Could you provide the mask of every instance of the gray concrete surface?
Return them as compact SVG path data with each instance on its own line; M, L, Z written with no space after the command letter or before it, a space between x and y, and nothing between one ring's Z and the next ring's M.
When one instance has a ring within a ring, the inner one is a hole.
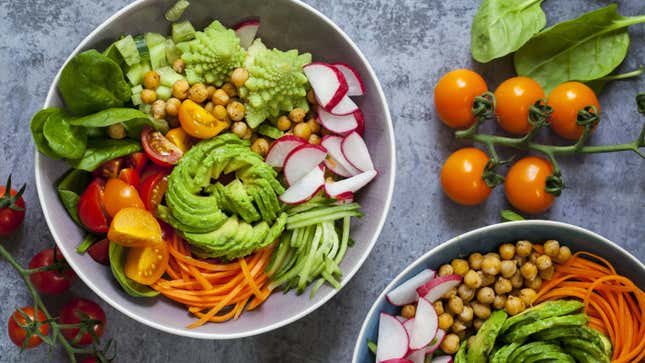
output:
M434 84L443 73L457 67L474 68L483 73L492 88L513 72L508 58L486 65L476 65L469 56L469 27L479 1L472 0L433 1L429 0L375 1L341 0L334 1L306 0L334 21L354 39L375 68L390 103L397 138L398 174L393 206L382 234L369 259L347 287L325 306L303 319L279 330L250 339L216 342L187 339L163 333L140 324L102 303L109 319L107 335L118 340L118 362L348 362L362 321L373 300L387 283L405 266L426 251L451 237L478 227L499 222L499 210L508 207L501 188L495 190L485 205L472 208L460 207L450 202L441 191L437 176L444 159L461 144L438 121L433 107L432 92ZM59 67L78 42L112 13L127 4L128 0L0 0L0 111L0 179L13 172L15 182L30 184L25 197L28 207L26 223L20 232L2 241L25 265L32 255L53 242L44 221L34 186L33 146L28 129L29 119L43 104L47 88ZM600 233L626 248L641 260L645 260L645 221L645 162L632 153L563 158L562 165L569 187L551 210L541 217L575 224ZM622 143L634 138L645 120L635 110L633 99L637 91L645 91L645 80L614 82L600 97L604 115L603 123L593 137L592 143ZM30 298L8 265L0 261L0 362L65 361L57 349L50 354L45 346L20 354L8 339L4 325L15 307L29 304ZM570 18L611 1L547 0L544 5L550 23ZM632 45L622 70L631 70L645 61L645 26L631 28ZM645 3L637 0L620 1L620 12L629 15L645 13ZM73 293L98 300L80 281L73 287ZM55 308L60 302L53 298L51 303Z

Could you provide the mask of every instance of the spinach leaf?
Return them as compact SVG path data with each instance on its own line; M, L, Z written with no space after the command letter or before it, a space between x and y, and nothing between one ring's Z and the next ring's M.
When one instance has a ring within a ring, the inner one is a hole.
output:
M74 57L64 68L61 74L59 84L59 90L68 108L73 114L84 115L112 107L119 107L129 100L131 95L130 88L119 65L111 59L93 49L81 53Z
M111 242L109 243L109 255L111 270L115 278L125 292L134 297L153 297L159 294L157 291L153 290L146 286L138 283L126 276L124 271L127 254L127 249L124 247Z
M70 125L68 118L63 110L59 109L55 112L52 112L47 118L43 126L43 134L50 148L59 156L65 158L73 159L81 157L85 151L87 144L87 135L84 128Z
M514 60L515 68L518 75L530 77L539 82L547 93L553 88L559 84L570 80L589 81L603 77L613 71L625 58L630 42L627 27L634 24L645 22L645 15L634 17L624 17L617 13L615 4L611 5L583 15L578 18L558 24L543 31L534 37L515 53Z
M39 152L53 159L60 159L61 157L55 152L51 149L43 133L43 130L45 122L50 115L57 112L62 112L62 109L55 107L43 109L36 113L33 117L30 123L30 128L33 140Z
M89 171L93 171L105 162L119 157L128 155L141 150L141 145L139 141L126 139L121 140L107 139L90 139L86 150L82 157L79 159L69 161L74 168Z
M56 189L60 200L72 219L80 226L83 227L79 217L77 207L80 196L92 179L92 175L87 171L75 169L71 169L61 177L56 184Z
M546 24L546 17L541 7L542 0L483 0L473 20L471 31L471 51L473 58L479 62L484 63L511 53L517 50L542 29Z
M630 79L631 78L638 77L643 74L644 70L645 70L642 64L639 68L633 71L619 74L614 74L610 75L594 80L585 83L598 95L604 88L607 83L611 81L618 80Z
M139 139L143 127L147 125L156 130L167 129L167 123L159 120L153 120L150 115L133 108L110 108L102 111L75 119L69 123L73 125L82 126L89 128L101 128L120 123L124 126L128 137L135 139Z
M80 254L84 254L88 249L102 238L101 236L96 235L92 233L87 233L86 235L79 246L77 247L76 252Z
M524 220L526 219L517 213L511 210L502 210L500 214L503 222Z

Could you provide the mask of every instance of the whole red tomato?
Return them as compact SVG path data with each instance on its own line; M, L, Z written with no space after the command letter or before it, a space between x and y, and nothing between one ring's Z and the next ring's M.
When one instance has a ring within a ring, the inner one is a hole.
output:
M24 341L28 339L25 348L32 348L42 344L42 339L35 334L33 334L27 338L27 331L18 324L24 325L32 322L36 320L42 322L47 319L42 310L38 310L37 316L36 316L34 307L28 306L21 309L24 314L26 314L29 320L19 311L17 309L10 317L8 323L8 329L9 337L16 346L23 347ZM49 334L49 324L44 324L39 326L39 333L45 336Z
M22 195L25 189L25 185L18 192L11 188L11 177L10 175L5 186L0 186L0 236L5 236L11 234L20 226L24 219L25 213L25 204ZM8 196L7 194L7 190L9 190Z
M100 306L94 302L83 298L72 298L61 310L59 314L60 324L78 324L83 320L87 319L100 321L100 323L94 324L91 329L95 337L99 338L103 335L106 322L106 315ZM78 328L71 328L69 329L61 329L61 332L66 339L71 342L78 345L87 345L92 343L93 337L88 331L81 334L79 339L75 341L80 329Z
M32 258L28 266L31 269L39 268L52 265L56 262L61 265L61 270L51 270L34 273L30 275L30 279L36 289L40 292L46 294L57 294L62 293L68 290L75 279L76 275L72 269L67 265L60 251L56 248L56 259L54 259L54 248L49 248L41 251Z

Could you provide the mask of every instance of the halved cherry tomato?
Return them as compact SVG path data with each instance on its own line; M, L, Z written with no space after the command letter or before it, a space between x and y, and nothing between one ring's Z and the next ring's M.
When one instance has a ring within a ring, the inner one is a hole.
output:
M167 167L175 165L183 155L183 152L158 131L153 131L150 127L145 127L142 133L142 144L147 157L154 163L160 166Z
M123 165L123 158L117 158L106 162L100 165L92 174L96 177L100 177L108 179L111 178L117 178L121 169Z
M105 238L93 244L87 251L91 258L98 263L109 266L109 240Z
M465 69L458 69L447 73L441 78L435 87L434 94L435 107L442 122L452 128L464 129L473 125L475 121L472 111L473 102L475 97L484 94L488 89L485 81L480 75L473 71Z
M72 283L76 278L75 272L71 269L58 249L49 248L41 251L34 256L29 263L29 269L35 269L50 266L58 262L61 266L60 270L56 269L32 273L30 279L35 288L40 292L46 294L59 294L65 292L70 288ZM54 259L54 253L56 254Z
M137 170L133 168L124 168L120 172L119 171L118 178L122 180L128 184L134 186L134 187L138 187L140 181L139 174Z
M127 247L148 247L157 245L163 242L161 226L154 216L145 209L135 208L124 208L119 211L113 219L109 229L107 237L112 242Z
M78 298L73 298L61 309L59 319L61 324L79 324L82 320L87 319L99 321L100 322L91 326L92 333L96 338L100 338L103 334L106 322L106 315L100 306L94 302L86 299ZM91 344L94 340L93 336L88 332L84 332L77 341L75 341L80 330L79 328L67 328L60 331L67 340L77 345L86 345Z
M552 205L556 197L546 191L546 179L553 173L553 168L550 162L540 157L529 156L521 159L514 164L507 173L505 183L505 191L508 201L517 209L525 213L534 214L542 213Z
M121 209L130 207L135 208L145 208L143 203L136 188L120 179L113 178L107 181L104 192L104 203L105 209L110 216L114 217Z
M207 139L215 136L224 130L229 126L229 122L217 120L215 116L196 103L188 99L183 101L179 108L178 113L179 120L184 131L191 136L200 139Z
M140 189L142 198L147 210L153 213L156 213L157 206L160 204L168 188L167 173L163 172L159 172L148 177L142 182Z
M165 272L169 258L169 252L166 243L164 242L151 247L145 247L131 248L127 255L124 271L127 277L143 285L149 285L155 283Z
M180 127L169 130L165 137L174 144L185 153L191 148L195 141L186 133L183 128Z
M105 181L99 178L95 178L88 186L80 197L77 207L80 220L87 229L98 234L106 233L108 230L108 216L103 205Z
M143 152L135 152L137 153L130 154L126 159L126 166L132 168L138 172L139 173L141 173L144 169L148 163L148 158L147 158L145 153Z
M555 133L564 138L572 140L578 139L582 134L584 128L576 124L578 112L588 106L595 106L600 113L600 106L597 98L593 90L583 83L577 82L566 82L555 87L548 96L547 102L553 109L551 116L551 127Z
M506 131L513 134L519 135L528 133L530 129L530 125L528 121L529 113L529 108L538 100L544 98L544 92L541 86L537 82L530 78L521 76L508 79L498 86L494 93L496 100L496 112L500 126Z
M20 309L27 315L28 319L26 319L20 311L16 310L10 317L8 323L8 331L11 341L17 346L22 348L25 340L28 340L25 347L27 349L35 347L41 344L42 340L38 335L33 334L27 338L27 331L19 325L24 325L36 321L42 322L46 320L45 314L39 309L36 317L35 310L32 306L27 306ZM38 329L40 334L47 336L49 333L49 324L41 324Z
M441 181L443 189L447 196L454 201L463 205L476 205L482 203L489 195L491 191L483 179L484 170L489 158L484 152L476 148L471 147L461 149L453 153L445 162L441 171Z

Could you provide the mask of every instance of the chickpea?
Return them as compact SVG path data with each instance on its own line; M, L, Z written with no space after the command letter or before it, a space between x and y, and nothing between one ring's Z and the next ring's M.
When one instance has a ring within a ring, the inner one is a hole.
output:
M151 111L152 111L153 118L156 119L160 120L165 118L166 117L166 113L165 108L166 110L166 105L165 101L161 100L156 100L152 105Z
M493 303L493 307L498 310L504 308L506 303L507 297L506 295L496 295L494 300Z
M295 136L306 140L310 137L311 133L311 129L309 128L308 124L304 123L299 123L297 124L296 124L293 130Z
M443 276L450 275L454 274L454 270L452 266L448 264L441 265L438 271L438 276Z
M310 144L314 144L316 145L320 144L322 140L321 139L317 134L311 134L308 139L308 143Z
M489 318L491 311L490 307L487 305L476 302L470 304L471 308L472 307L474 314L477 318L485 320Z
M516 244L516 252L519 256L524 257L528 256L531 253L532 249L532 243L526 240L521 240L523 241L518 241Z
M184 73L185 67L185 62L180 58L179 58L175 60L172 65L172 69L176 72L180 74Z
M194 83L189 89L187 93L187 97L191 100L199 104L205 102L208 97L208 92L206 86L202 83Z
M533 289L529 288L525 288L521 290L520 289L519 297L527 307L532 306L533 302L537 299L537 292Z
M479 288L482 284L482 277L474 270L469 270L465 275L463 280L465 285L466 286L472 288Z
M279 130L284 131L289 130L291 127L291 122L288 117L283 115L284 116L280 116L277 121L277 125L276 125Z
M448 330L453 324L454 320L452 316L448 313L443 313L438 316L438 327L443 330Z
M493 275L488 274L481 272L483 271L478 271L478 273L482 279L482 283L481 286L489 286L493 284L496 280L495 276Z
M548 256L553 258L558 256L560 248L560 243L556 240L549 240L544 243L543 248L544 246L544 253Z
M212 112L215 117L219 120L223 121L227 121L228 119L228 115L227 111L225 107L221 105L215 105Z
M415 306L411 304L406 304L408 305L404 305L401 311L401 316L407 319L409 319L413 318L416 314L416 308Z
M517 266L521 266L522 265L526 262L526 257L523 257L516 254L513 260L516 264Z
M236 135L241 138L244 138L249 128L245 122L236 122L232 124L231 131Z
M237 88L242 87L249 77L249 71L244 68L239 67L241 68L237 68L232 72L231 77L231 81Z
M167 115L172 116L177 116L179 108L182 102L178 99L173 97L173 98L168 99L166 102L166 108L165 110Z
M216 88L214 86L210 85L206 87L207 91L207 99L210 99L216 90Z
M126 137L126 132L124 127L121 123L117 123L117 124L110 125L107 130L108 136L113 139L122 139Z
M306 97L307 97L308 102L312 105L316 105L317 103L313 89L310 89L307 93Z
M501 262L500 274L505 278L510 278L514 275L517 270L517 266L514 260L505 260Z
M150 104L154 103L157 99L157 95L155 91L153 90L145 89L140 92L141 101L146 104Z
M320 125L314 118L310 118L306 123L308 124L311 129L313 133L319 133L321 129Z
M542 285L542 281L541 277L537 276L535 278L531 280L525 281L525 286L529 288L531 288L535 290L539 290Z
M540 270L544 270L553 267L552 261L550 257L547 255L542 255L537 258L536 265L539 271Z
M493 276L499 274L501 267L501 263L500 259L494 256L485 256L482 262L482 271L485 273Z
M492 288L488 287L482 287L484 288L480 288L477 292L477 299L480 303L485 304L489 304L493 302L495 296L495 292Z
M463 322L459 320L455 320L453 323L453 325L451 327L451 331L458 334L464 332L467 328L466 324Z
M528 262L530 262L536 265L537 264L537 260L540 255L537 251L533 251L528 257Z
M464 302L468 302L472 300L474 297L475 293L475 289L464 284L461 284L458 288L458 295Z
M516 315L521 312L525 310L525 305L523 301L519 298L514 296L509 296L506 302L505 307L506 312L510 315Z
M473 311L472 307L468 306L464 306L462 312L458 315L458 319L463 322L466 323L472 322L473 318Z
M555 260L559 263L563 263L567 261L572 255L570 248L566 246L561 246L558 255Z
M243 137L242 138L246 140L250 140L254 136L253 134L253 130L251 128L247 128L247 129Z
M471 268L475 270L480 270L483 259L483 255L480 253L476 252L469 255L468 261L470 265Z
M469 266L467 261L463 259L453 259L451 262L452 268L453 266L454 273L460 275L460 276L464 276L469 270Z
M460 343L460 339L458 335L454 334L449 334L444 337L444 338L441 344L441 350L447 354L454 354L458 351Z
M295 108L290 111L289 116L289 117L293 122L298 123L303 121L306 115L306 111L304 109L300 108Z
M537 269L536 265L530 262L526 262L522 267L521 265L520 271L525 280L530 280L534 279L537 275L538 270Z
M448 309L451 313L455 314L459 314L463 311L464 307L464 305L463 301L460 297L456 296L453 296L449 299L448 304Z
M501 245L499 249L499 253L502 259L505 260L510 260L514 257L515 253L515 246L510 243L506 243Z
M447 300L453 297L457 296L457 290L458 289L454 288L445 293L441 298Z
M494 286L495 293L501 295L501 294L505 294L509 292L513 289L513 287L509 279L503 277L499 277L496 282Z
M143 82L144 88L154 90L158 87L159 87L160 81L160 76L156 71L152 70L150 70L144 74Z
M479 330L483 324L484 322L484 320L480 319L474 319L473 323L473 327L477 330Z
M172 96L182 101L188 97L188 91L190 87L188 82L185 80L178 80L173 84L172 89Z
M207 112L212 113L214 109L214 105L213 103L209 101L205 106L204 104L204 108Z
M221 89L223 90L227 93L229 97L233 97L237 96L237 90L235 86L231 83L229 82L222 84Z
M221 89L217 89L213 94L211 98L212 102L216 105L220 105L225 106L230 102L230 98L228 94L223 90Z
M243 104L237 101L233 101L226 106L227 113L231 120L235 121L239 121L243 119L245 115L245 108Z
M489 257L497 258L497 259L501 260L501 258L500 254L499 254L495 252L489 252L484 255L484 258Z
M437 301L433 303L433 306L437 315L440 315L444 313L444 310L443 303L441 300L437 300Z
M555 272L555 269L552 265L551 267L543 270L539 271L539 276L544 280L551 280Z

